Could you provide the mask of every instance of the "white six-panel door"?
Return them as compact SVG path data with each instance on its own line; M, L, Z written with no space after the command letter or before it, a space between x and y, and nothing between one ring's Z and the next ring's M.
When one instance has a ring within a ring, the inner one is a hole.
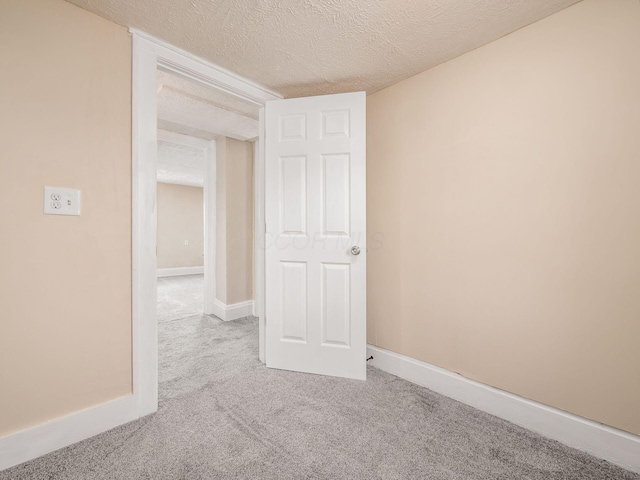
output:
M265 202L266 228L266 363L268 367L361 379L366 379L366 140L365 92L271 101L266 104L265 172L266 176Z

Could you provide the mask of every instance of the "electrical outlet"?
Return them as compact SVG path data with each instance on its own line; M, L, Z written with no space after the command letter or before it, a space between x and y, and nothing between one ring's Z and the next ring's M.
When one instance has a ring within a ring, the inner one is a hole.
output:
M65 215L80 216L81 193L80 190L67 188L44 186L44 214L61 215Z

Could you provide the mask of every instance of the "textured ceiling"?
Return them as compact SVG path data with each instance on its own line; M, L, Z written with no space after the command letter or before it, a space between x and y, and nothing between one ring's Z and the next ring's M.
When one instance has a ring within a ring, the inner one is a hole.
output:
M247 103L231 96L163 71L157 71L157 105L158 127L162 129L206 139L214 139L219 136L224 136L243 141L252 139L258 136L258 107Z
M573 4L579 0L67 0L77 5L120 24L139 29L279 92L287 97L365 90L371 93L487 43Z
M202 187L204 175L204 155L202 149L194 148L188 146L166 141L159 140L158 145L157 168L157 180L160 182Z
M166 72L162 70L157 70L157 90L160 94L163 91L170 90L188 97L194 98L211 104L234 113L246 116L256 120L258 119L259 111L259 106L223 92L200 84L182 77L173 73Z
M158 119L216 135L229 137L244 141L258 136L258 121L248 117L216 106L199 98L188 96L169 88L163 88L158 94L158 106L157 111Z
M158 149L157 180L161 182L197 186L203 186L204 168L204 157L201 146L207 142L197 141L190 137L212 140L224 135L241 141L258 137L258 107L244 102L234 97L203 86L194 82L164 71L157 71L157 109L159 134Z

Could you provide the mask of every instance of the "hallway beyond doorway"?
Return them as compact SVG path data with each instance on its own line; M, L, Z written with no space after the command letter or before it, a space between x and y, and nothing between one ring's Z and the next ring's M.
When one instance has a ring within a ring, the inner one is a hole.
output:
M180 276L158 278L158 315L159 403L200 389L223 371L235 371L241 363L237 357L240 353L244 358L249 352L258 359L258 326L256 317L248 317L230 322L225 322L212 315L203 314L204 275L186 275Z
M185 275L165 277L159 277L157 285L157 296L158 302L157 313L158 323L184 318L188 316L202 314L203 310L204 294L204 275L200 274L194 275Z

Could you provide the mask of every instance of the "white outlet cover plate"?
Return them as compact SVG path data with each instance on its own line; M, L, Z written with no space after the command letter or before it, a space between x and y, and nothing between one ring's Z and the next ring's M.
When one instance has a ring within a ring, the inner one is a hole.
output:
M44 186L44 214L59 215L66 215L79 216L81 211L81 191L77 189L58 187Z

